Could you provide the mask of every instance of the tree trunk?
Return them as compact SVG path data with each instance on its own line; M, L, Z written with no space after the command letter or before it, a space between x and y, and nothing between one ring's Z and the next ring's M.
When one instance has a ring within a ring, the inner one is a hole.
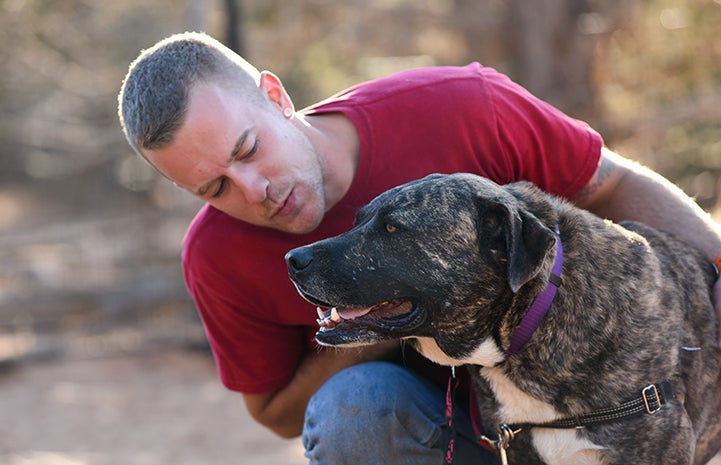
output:
M242 0L224 0L224 5L226 13L225 45L241 55L245 55L246 51L243 30L244 17L243 12Z

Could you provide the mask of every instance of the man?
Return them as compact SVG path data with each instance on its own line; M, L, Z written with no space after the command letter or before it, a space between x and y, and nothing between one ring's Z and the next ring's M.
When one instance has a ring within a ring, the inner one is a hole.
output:
M638 220L678 234L713 259L721 252L721 233L705 212L673 185L652 171L636 165L605 148L599 135L585 124L572 119L535 98L501 74L477 64L411 70L359 85L297 113L279 79L268 71L261 72L207 35L190 33L170 37L141 54L131 66L119 96L119 116L130 145L165 177L207 202L190 227L184 242L183 261L186 283L202 317L224 386L242 393L252 418L284 437L301 435L311 464L440 463L451 433L444 416L445 393L433 372L438 369L396 344L343 351L318 348L312 341L316 328L314 309L297 295L286 274L283 256L289 249L350 229L354 211L388 188L433 172L473 172L503 183L526 179L547 191L567 198L602 217ZM456 417L456 463L492 463L496 459L475 443L466 407Z

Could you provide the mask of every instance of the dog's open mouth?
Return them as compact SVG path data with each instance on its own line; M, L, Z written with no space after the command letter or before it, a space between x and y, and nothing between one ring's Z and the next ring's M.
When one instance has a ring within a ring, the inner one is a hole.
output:
M320 327L319 331L329 331L344 323L349 323L353 325L381 328L387 330L399 330L415 324L419 316L416 308L412 301L407 299L395 299L384 301L371 307L357 308L334 307L327 309L317 308L319 317L317 321Z

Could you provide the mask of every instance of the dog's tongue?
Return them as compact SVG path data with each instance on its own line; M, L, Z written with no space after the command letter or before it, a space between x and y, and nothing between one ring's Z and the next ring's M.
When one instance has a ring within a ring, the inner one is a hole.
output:
M401 299L395 299L391 300L388 300L367 308L335 308L340 317L344 319L354 319L372 312L379 317L392 317L412 310L412 304L410 301Z
M354 319L364 315L370 312L373 307L369 307L367 308L347 308L337 309L338 314L344 319Z

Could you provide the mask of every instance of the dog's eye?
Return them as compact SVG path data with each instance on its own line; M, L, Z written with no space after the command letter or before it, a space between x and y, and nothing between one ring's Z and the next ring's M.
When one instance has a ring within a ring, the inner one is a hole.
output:
M386 223L385 228L388 233L392 233L396 232L398 228L395 226L389 223Z

